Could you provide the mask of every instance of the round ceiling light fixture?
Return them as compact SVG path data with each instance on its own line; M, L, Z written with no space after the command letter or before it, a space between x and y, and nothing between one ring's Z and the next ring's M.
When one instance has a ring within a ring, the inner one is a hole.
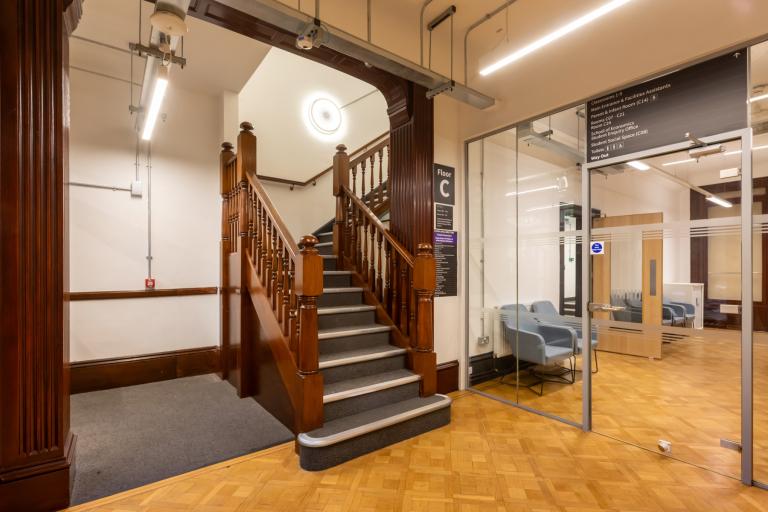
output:
M340 107L333 101L326 97L319 97L310 102L309 107L308 116L311 126L318 132L324 135L332 135L337 133L342 125L342 113Z

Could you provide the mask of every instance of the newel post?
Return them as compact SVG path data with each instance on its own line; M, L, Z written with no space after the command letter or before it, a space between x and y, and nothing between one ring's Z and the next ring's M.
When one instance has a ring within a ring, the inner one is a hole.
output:
M333 193L336 198L336 209L335 220L333 230L333 253L337 258L337 269L343 268L343 248L345 247L344 232L345 205L342 190L342 186L349 186L349 156L346 152L347 149L345 145L341 144L336 147L337 151L333 158Z
M421 396L432 396L436 391L436 355L434 351L434 297L436 278L436 268L432 245L428 243L419 243L414 263L413 282L416 304L416 327L411 349L412 368L416 373L422 376L421 387Z
M323 263L322 258L315 246L318 242L317 238L311 235L306 235L300 240L302 265L302 274L297 289L299 309L299 344L297 353L298 359L297 364L301 390L301 410L297 412L297 427L300 432L308 431L321 426L323 422L323 383L322 376L319 372L318 319L317 310L317 299L323 292Z
M220 191L222 199L221 214L220 277L220 287L221 291L220 302L220 319L229 319L230 304L229 303L230 297L227 292L229 285L229 260L228 255L231 251L230 224L230 210L232 203L230 198L234 177L231 172L232 167L231 162L235 157L232 144L228 142L223 142L220 157ZM220 335L220 370L222 379L227 379L229 374L230 359L229 346L229 325L228 321L222 321Z

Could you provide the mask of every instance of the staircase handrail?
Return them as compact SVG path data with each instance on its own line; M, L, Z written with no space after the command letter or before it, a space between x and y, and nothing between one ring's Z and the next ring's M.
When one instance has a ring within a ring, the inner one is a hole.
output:
M333 164L308 179L304 181L293 180L274 176L264 175L258 175L258 179L265 181L288 185L292 190L296 187L305 187L311 184L316 185L317 181L326 174L330 173L333 169ZM369 158L373 147L379 149L389 144L389 131L381 134L354 150L350 155L355 156L366 154Z

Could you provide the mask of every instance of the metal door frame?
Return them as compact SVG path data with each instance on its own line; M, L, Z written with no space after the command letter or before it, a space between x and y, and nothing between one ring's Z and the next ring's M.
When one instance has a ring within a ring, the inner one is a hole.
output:
M753 485L753 355L752 351L753 323L752 248L753 244L752 225L753 186L752 179L752 128L746 128L706 137L700 137L701 143L712 144L736 140L741 140L741 204L751 206L741 208L741 357L741 482L747 485ZM690 149L697 144L686 141L599 161L586 163L582 167L582 219L591 220L591 170L609 165ZM592 283L591 260L589 251L592 229L591 222L582 222L582 333L591 333L592 321L588 305L591 300L593 290ZM592 370L591 343L584 343L582 361L583 368L582 417L582 427L584 431L592 431Z

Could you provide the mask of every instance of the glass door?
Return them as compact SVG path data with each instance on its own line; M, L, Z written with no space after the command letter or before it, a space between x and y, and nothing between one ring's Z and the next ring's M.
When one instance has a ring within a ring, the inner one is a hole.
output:
M584 333L590 332L591 373L585 374L584 428L730 476L751 478L751 436L751 383L741 378L751 372L752 296L755 302L762 302L762 243L752 244L751 221L753 210L750 158L741 151L752 142L747 130L688 144L680 144L619 159L590 164L584 168L584 211L600 210L599 216L591 219L583 247L586 257L582 267L589 290L585 295Z

